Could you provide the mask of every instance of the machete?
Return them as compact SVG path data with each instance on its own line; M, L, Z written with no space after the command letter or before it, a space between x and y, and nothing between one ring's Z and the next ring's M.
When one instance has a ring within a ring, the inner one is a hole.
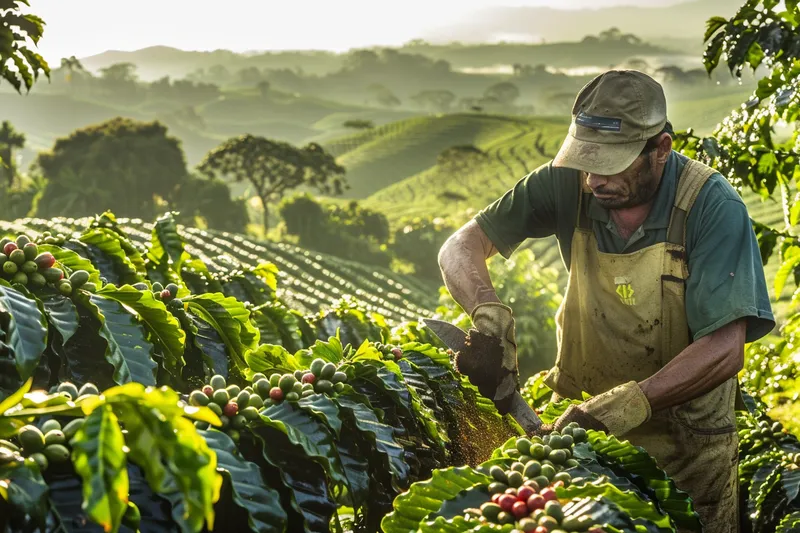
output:
M466 344L467 333L458 327L448 322L432 319L424 319L424 324L449 348L455 353L463 350ZM529 435L543 424L541 420L527 402L523 399L518 390L514 390L509 413Z

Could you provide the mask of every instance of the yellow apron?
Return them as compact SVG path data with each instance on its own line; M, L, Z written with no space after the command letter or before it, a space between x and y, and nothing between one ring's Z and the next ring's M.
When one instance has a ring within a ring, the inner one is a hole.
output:
M653 375L691 343L685 310L685 281L689 275L685 251L685 225L687 216L702 186L715 170L691 159L680 176L666 241L628 254L601 253L584 207L591 194L584 189L580 195L578 217L571 247L571 264L565 297L556 315L558 347L557 361L544 380L559 396L582 399L582 390L594 396L630 380L642 381ZM689 493L704 525L704 531L717 533L738 531L738 436L736 432L734 406L739 392L735 376L703 396L683 404L653 413L651 420L621 437L647 450L681 489Z

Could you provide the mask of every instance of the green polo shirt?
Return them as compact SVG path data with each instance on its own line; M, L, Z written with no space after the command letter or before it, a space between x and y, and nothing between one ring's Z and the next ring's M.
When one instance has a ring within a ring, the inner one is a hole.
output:
M758 245L745 204L730 183L717 172L710 177L701 190L687 218L686 225L688 266L691 274L686 285L686 312L692 338L696 340L739 318L747 317L747 342L753 342L770 332L775 325ZM522 178L515 186L476 215L475 220L506 260L526 239L557 236L564 265L569 269L571 245L577 214L577 200L581 184L577 170L552 167L552 160ZM689 158L673 151L668 160L651 211L642 226L626 241L620 237L607 209L599 205L594 197L590 198L588 210L600 251L605 253L628 254L665 240L671 211L674 203L678 177Z

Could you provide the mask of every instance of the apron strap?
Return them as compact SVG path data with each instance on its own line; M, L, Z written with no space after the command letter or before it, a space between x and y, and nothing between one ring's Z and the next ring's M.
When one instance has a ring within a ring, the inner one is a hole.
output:
M698 161L690 159L686 164L679 178L676 196L667 233L667 242L682 246L685 250L686 242L686 219L700 191L710 176L719 171ZM734 410L746 410L738 378L736 380L736 388Z
M588 230L592 230L592 223L588 216L588 211L589 201L592 194L590 189L585 184L585 175L582 171L578 171L579 190L577 201L578 210L577 208L576 227L581 229Z
M678 181L675 202L673 207L667 232L667 242L685 247L686 239L686 219L701 189L709 177L719 171L698 161L690 159L685 165Z

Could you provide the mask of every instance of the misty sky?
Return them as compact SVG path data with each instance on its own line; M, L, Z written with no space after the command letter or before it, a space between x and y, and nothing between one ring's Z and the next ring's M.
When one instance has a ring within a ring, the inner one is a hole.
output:
M398 45L459 20L468 19L481 9L494 5L510 5L547 6L573 9L622 5L654 6L676 3L680 0L393 0L162 0L34 0L29 11L39 15L48 23L39 49L48 61L57 61L62 57L73 55L82 57L108 50L133 50L154 45L165 45L188 50L211 50L223 48L238 51L277 49L325 49L342 51L355 47L375 45Z

